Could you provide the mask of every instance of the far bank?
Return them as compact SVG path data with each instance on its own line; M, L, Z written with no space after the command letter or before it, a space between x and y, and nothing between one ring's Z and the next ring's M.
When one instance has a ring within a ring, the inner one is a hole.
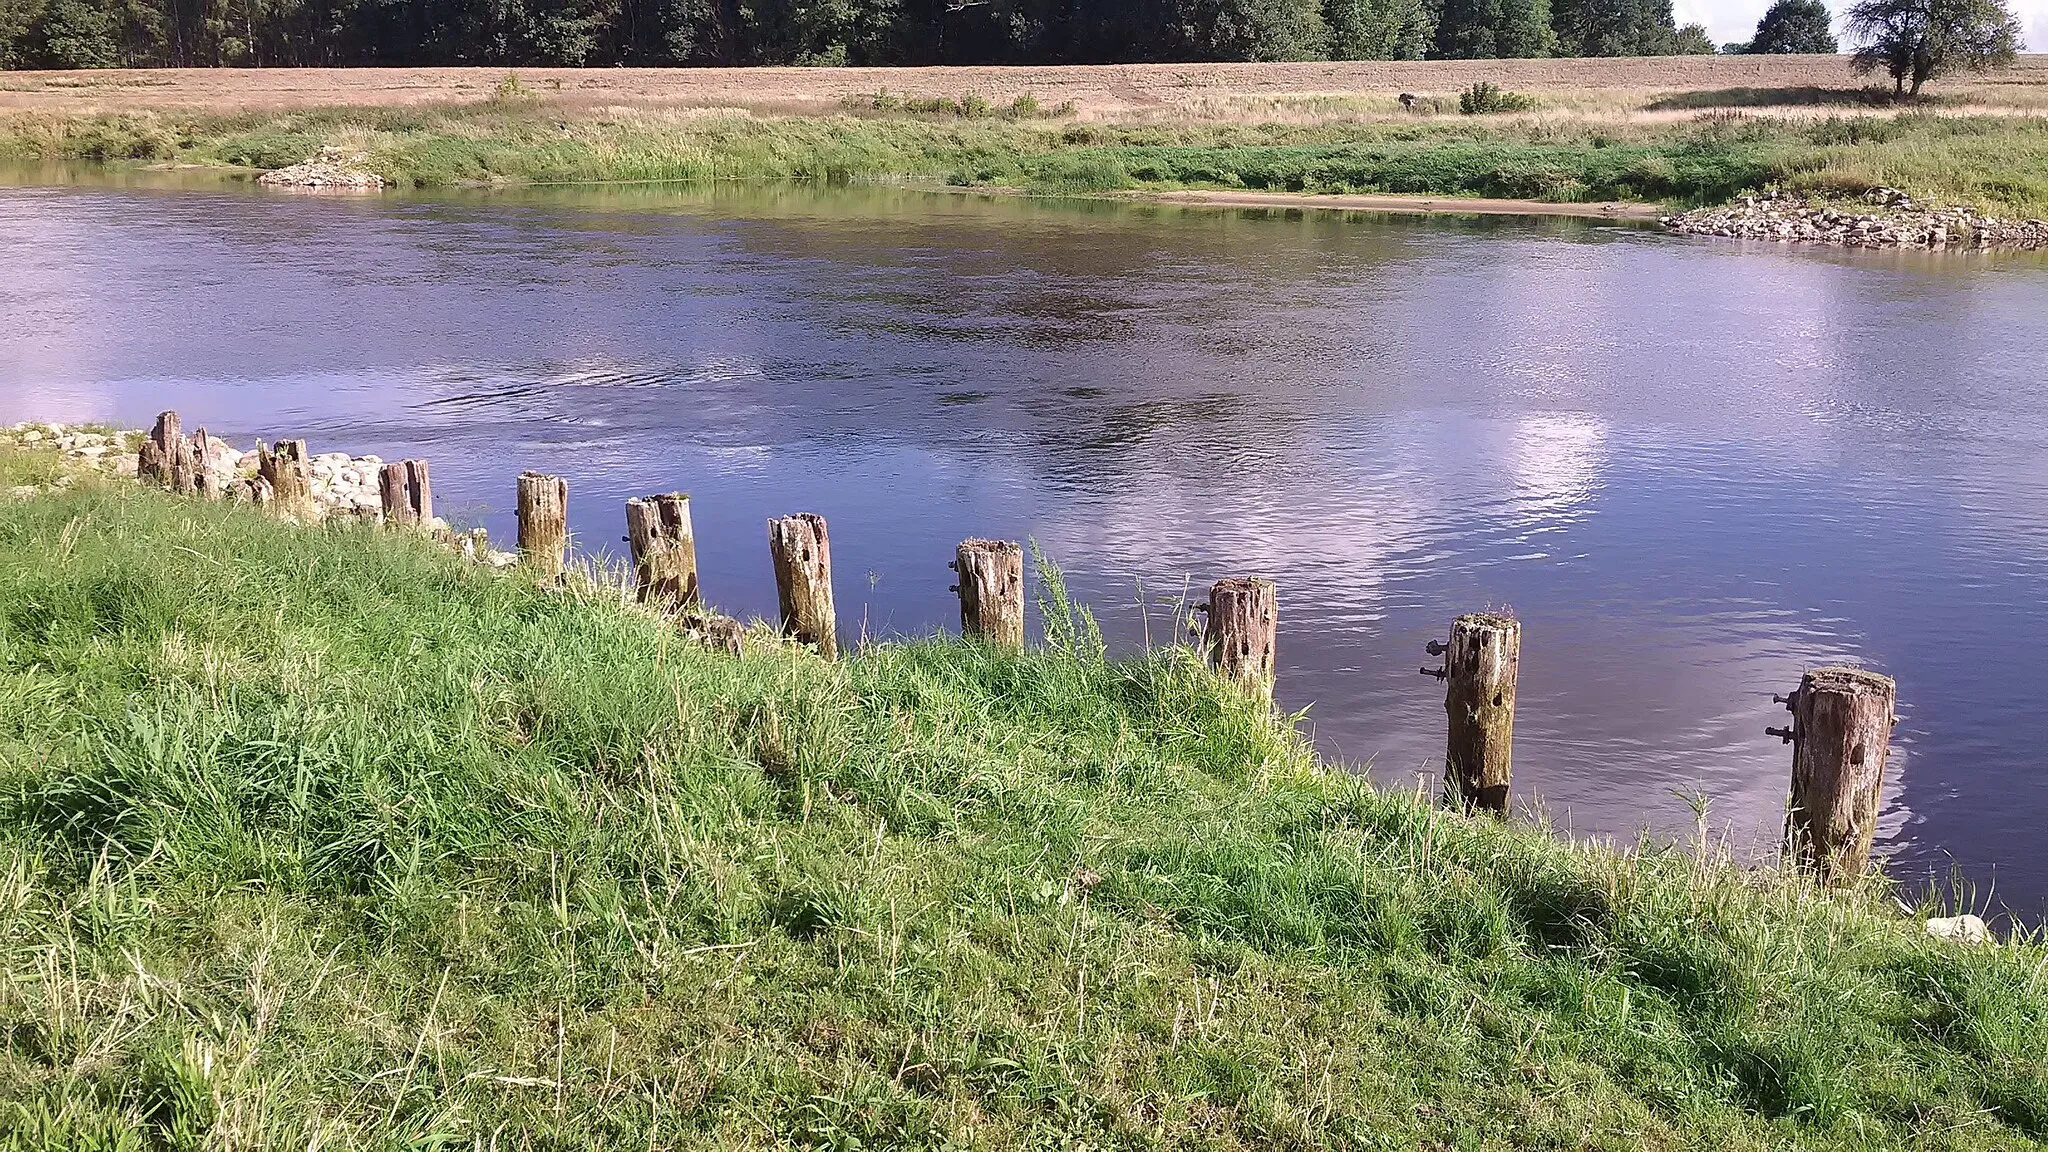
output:
M1089 70L906 69L896 89L872 70L764 70L752 99L740 104L697 104L711 93L606 88L594 96L575 75L465 69L465 84L450 87L438 68L419 73L435 103L400 101L386 71L349 90L345 74L304 72L295 100L206 102L190 89L199 73L136 73L127 89L97 76L59 99L48 74L14 74L0 119L0 159L277 170L329 152L399 187L651 181L902 182L1068 194L1149 193L1457 198L1457 211L1489 210L1475 199L1586 206L1610 202L1676 208L1723 204L1766 189L1851 198L1884 187L1998 216L2048 217L2048 70L2032 65L1934 91L1931 99L1899 104L1861 87L1841 67L1815 84L1811 59L1798 66L1757 62L1751 85L1725 86L1735 75L1672 72L1668 87L1640 60L1619 84L1575 75L1604 61L1551 61L1547 78L1519 62L1489 62L1533 107L1509 114L1462 114L1456 83L1476 74L1474 61L1444 66L1435 82L1422 64L1399 76L1421 93L1364 87L1393 77L1329 75L1321 92L1293 66L1272 66L1271 92L1260 87L1263 65L1190 72L1193 96L1096 99L1071 74ZM1235 89L1202 95L1208 72L1226 73ZM255 81L239 73L217 74L229 94ZM464 96L483 72L497 76L494 88Z

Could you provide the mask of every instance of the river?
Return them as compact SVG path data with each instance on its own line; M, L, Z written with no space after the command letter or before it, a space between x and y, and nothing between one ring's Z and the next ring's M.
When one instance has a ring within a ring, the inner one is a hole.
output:
M1853 660L1897 677L1902 701L1880 839L1895 874L1914 881L1958 877L1971 906L2037 919L2048 902L2048 654L2048 259L2020 256L1852 253L1682 239L1595 221L1441 219L1032 200L868 189L689 192L655 188L362 198L267 194L236 187L34 186L0 187L0 419L105 420L140 427L165 407L232 439L304 436L315 449L429 458L440 511L509 538L514 474L528 468L565 475L580 547L618 551L626 496L691 491L706 594L737 615L773 614L764 521L800 509L829 517L845 638L915 635L958 624L945 564L963 536L1027 537L1060 562L1120 650L1169 638L1175 599L1225 574L1269 574L1281 584L1279 695L1328 753L1401 788L1436 774L1445 724L1440 686L1416 673L1457 612L1507 606L1524 622L1515 794L1578 834L1689 836L1697 794L1715 832L1747 851L1769 843L1781 822L1790 750L1762 732L1805 666Z

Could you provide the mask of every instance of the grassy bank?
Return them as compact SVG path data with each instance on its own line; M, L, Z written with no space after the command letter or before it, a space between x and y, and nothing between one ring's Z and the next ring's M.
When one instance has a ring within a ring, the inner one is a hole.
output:
M1180 651L1107 662L1078 626L1050 649L1014 657L944 640L880 646L837 665L764 646L739 663L699 651L605 597L562 594L465 566L421 541L368 529L307 530L110 481L0 504L0 1143L9 1148L501 1147L2022 1148L2048 1137L2048 951L1942 945L1874 891L1828 898L1676 849L1625 856L1431 808L1326 769ZM0 493L54 477L51 458L0 446Z
M2005 215L2048 216L2048 118L1929 110L1872 115L1850 95L1836 113L1710 110L1646 119L1556 115L1324 119L1307 123L1094 123L1030 117L881 114L784 115L556 105L538 97L455 106L220 114L19 112L0 118L0 158L162 163L274 168L302 161L326 145L364 153L370 168L401 187L429 187L491 182L788 180L815 181L912 180L1057 192L1200 188L1521 198L1557 201L1636 200L1686 205L1716 203L1775 182L1799 190L1852 194L1884 185Z

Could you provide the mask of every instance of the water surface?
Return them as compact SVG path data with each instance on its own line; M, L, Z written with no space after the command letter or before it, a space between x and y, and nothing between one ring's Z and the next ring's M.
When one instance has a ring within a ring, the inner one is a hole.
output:
M439 506L509 538L513 475L526 468L566 475L580 544L617 550L628 495L690 490L708 596L738 614L773 613L764 520L804 509L830 518L845 639L956 627L945 562L971 534L1033 539L1065 566L1120 648L1163 639L1175 625L1169 602L1226 574L1270 574L1282 584L1280 701L1301 709L1323 749L1400 784L1436 774L1445 716L1421 649L1460 611L1509 606L1525 623L1515 788L1576 831L1623 836L1690 829L1689 792L1742 844L1768 843L1780 822L1790 751L1762 733L1804 666L1854 660L1898 677L1903 701L1881 840L1903 876L1963 876L2029 916L2048 902L2039 830L2048 820L2048 712L2037 699L2048 670L2048 264L2038 258L1806 251L1679 239L1591 222L1442 220L938 196L899 191L685 193L667 189L384 198L302 197L231 189L0 187L0 419L147 421L166 406L234 440L298 435L325 449L430 458Z

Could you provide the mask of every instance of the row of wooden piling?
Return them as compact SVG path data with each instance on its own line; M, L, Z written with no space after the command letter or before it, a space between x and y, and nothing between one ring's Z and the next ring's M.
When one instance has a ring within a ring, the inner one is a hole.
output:
M1791 695L1773 697L1793 714L1790 726L1765 730L1794 746L1785 840L1794 861L1829 883L1849 883L1867 872L1874 840L1891 735L1896 722L1896 684L1892 679L1861 668L1836 666L1809 670ZM1457 617L1447 642L1431 642L1427 651L1446 658L1443 667L1421 671L1446 683L1445 705L1450 718L1445 758L1447 783L1466 808L1506 814L1511 790L1513 732L1522 636L1520 621L1502 614L1478 613Z
M223 485L212 469L213 442L205 427L185 437L178 412L168 411L161 414L138 450L137 478L154 482L178 493L261 505L306 523L319 517L313 482L312 460L304 440L281 440L271 445L257 444L258 474ZM384 465L380 470L380 501L385 522L398 526L426 525L434 519L429 468L424 460L408 460Z
M1826 667L1807 672L1793 694L1773 698L1793 713L1790 726L1766 730L1794 746L1786 841L1794 860L1830 883L1850 882L1868 870L1895 713L1896 684L1889 678L1856 667ZM1509 809L1522 624L1510 615L1487 612L1457 616L1446 641L1431 641L1426 650L1444 664L1421 672L1444 683L1448 725L1445 761L1447 790L1466 809L1505 815ZM625 519L638 601L691 620L708 644L740 655L741 625L704 611L688 495L669 492L626 500ZM186 439L176 412L165 412L139 451L138 475L180 492L240 499L305 519L314 518L310 461L303 440L258 446L259 472L223 493L208 467L210 447L205 429ZM1197 605L1207 660L1218 674L1264 704L1272 703L1277 651L1277 585L1263 578L1231 577L1212 584L1207 604ZM839 655L828 524L821 514L800 513L768 521L768 534L782 633L831 660ZM1022 649L1025 637L1023 549L1018 541L962 540L952 561L964 635L1007 648ZM517 478L517 545L521 561L547 579L560 579L567 569L568 486L562 477L528 471ZM384 521L398 525L425 525L433 521L430 475L425 460L387 463L379 473Z

